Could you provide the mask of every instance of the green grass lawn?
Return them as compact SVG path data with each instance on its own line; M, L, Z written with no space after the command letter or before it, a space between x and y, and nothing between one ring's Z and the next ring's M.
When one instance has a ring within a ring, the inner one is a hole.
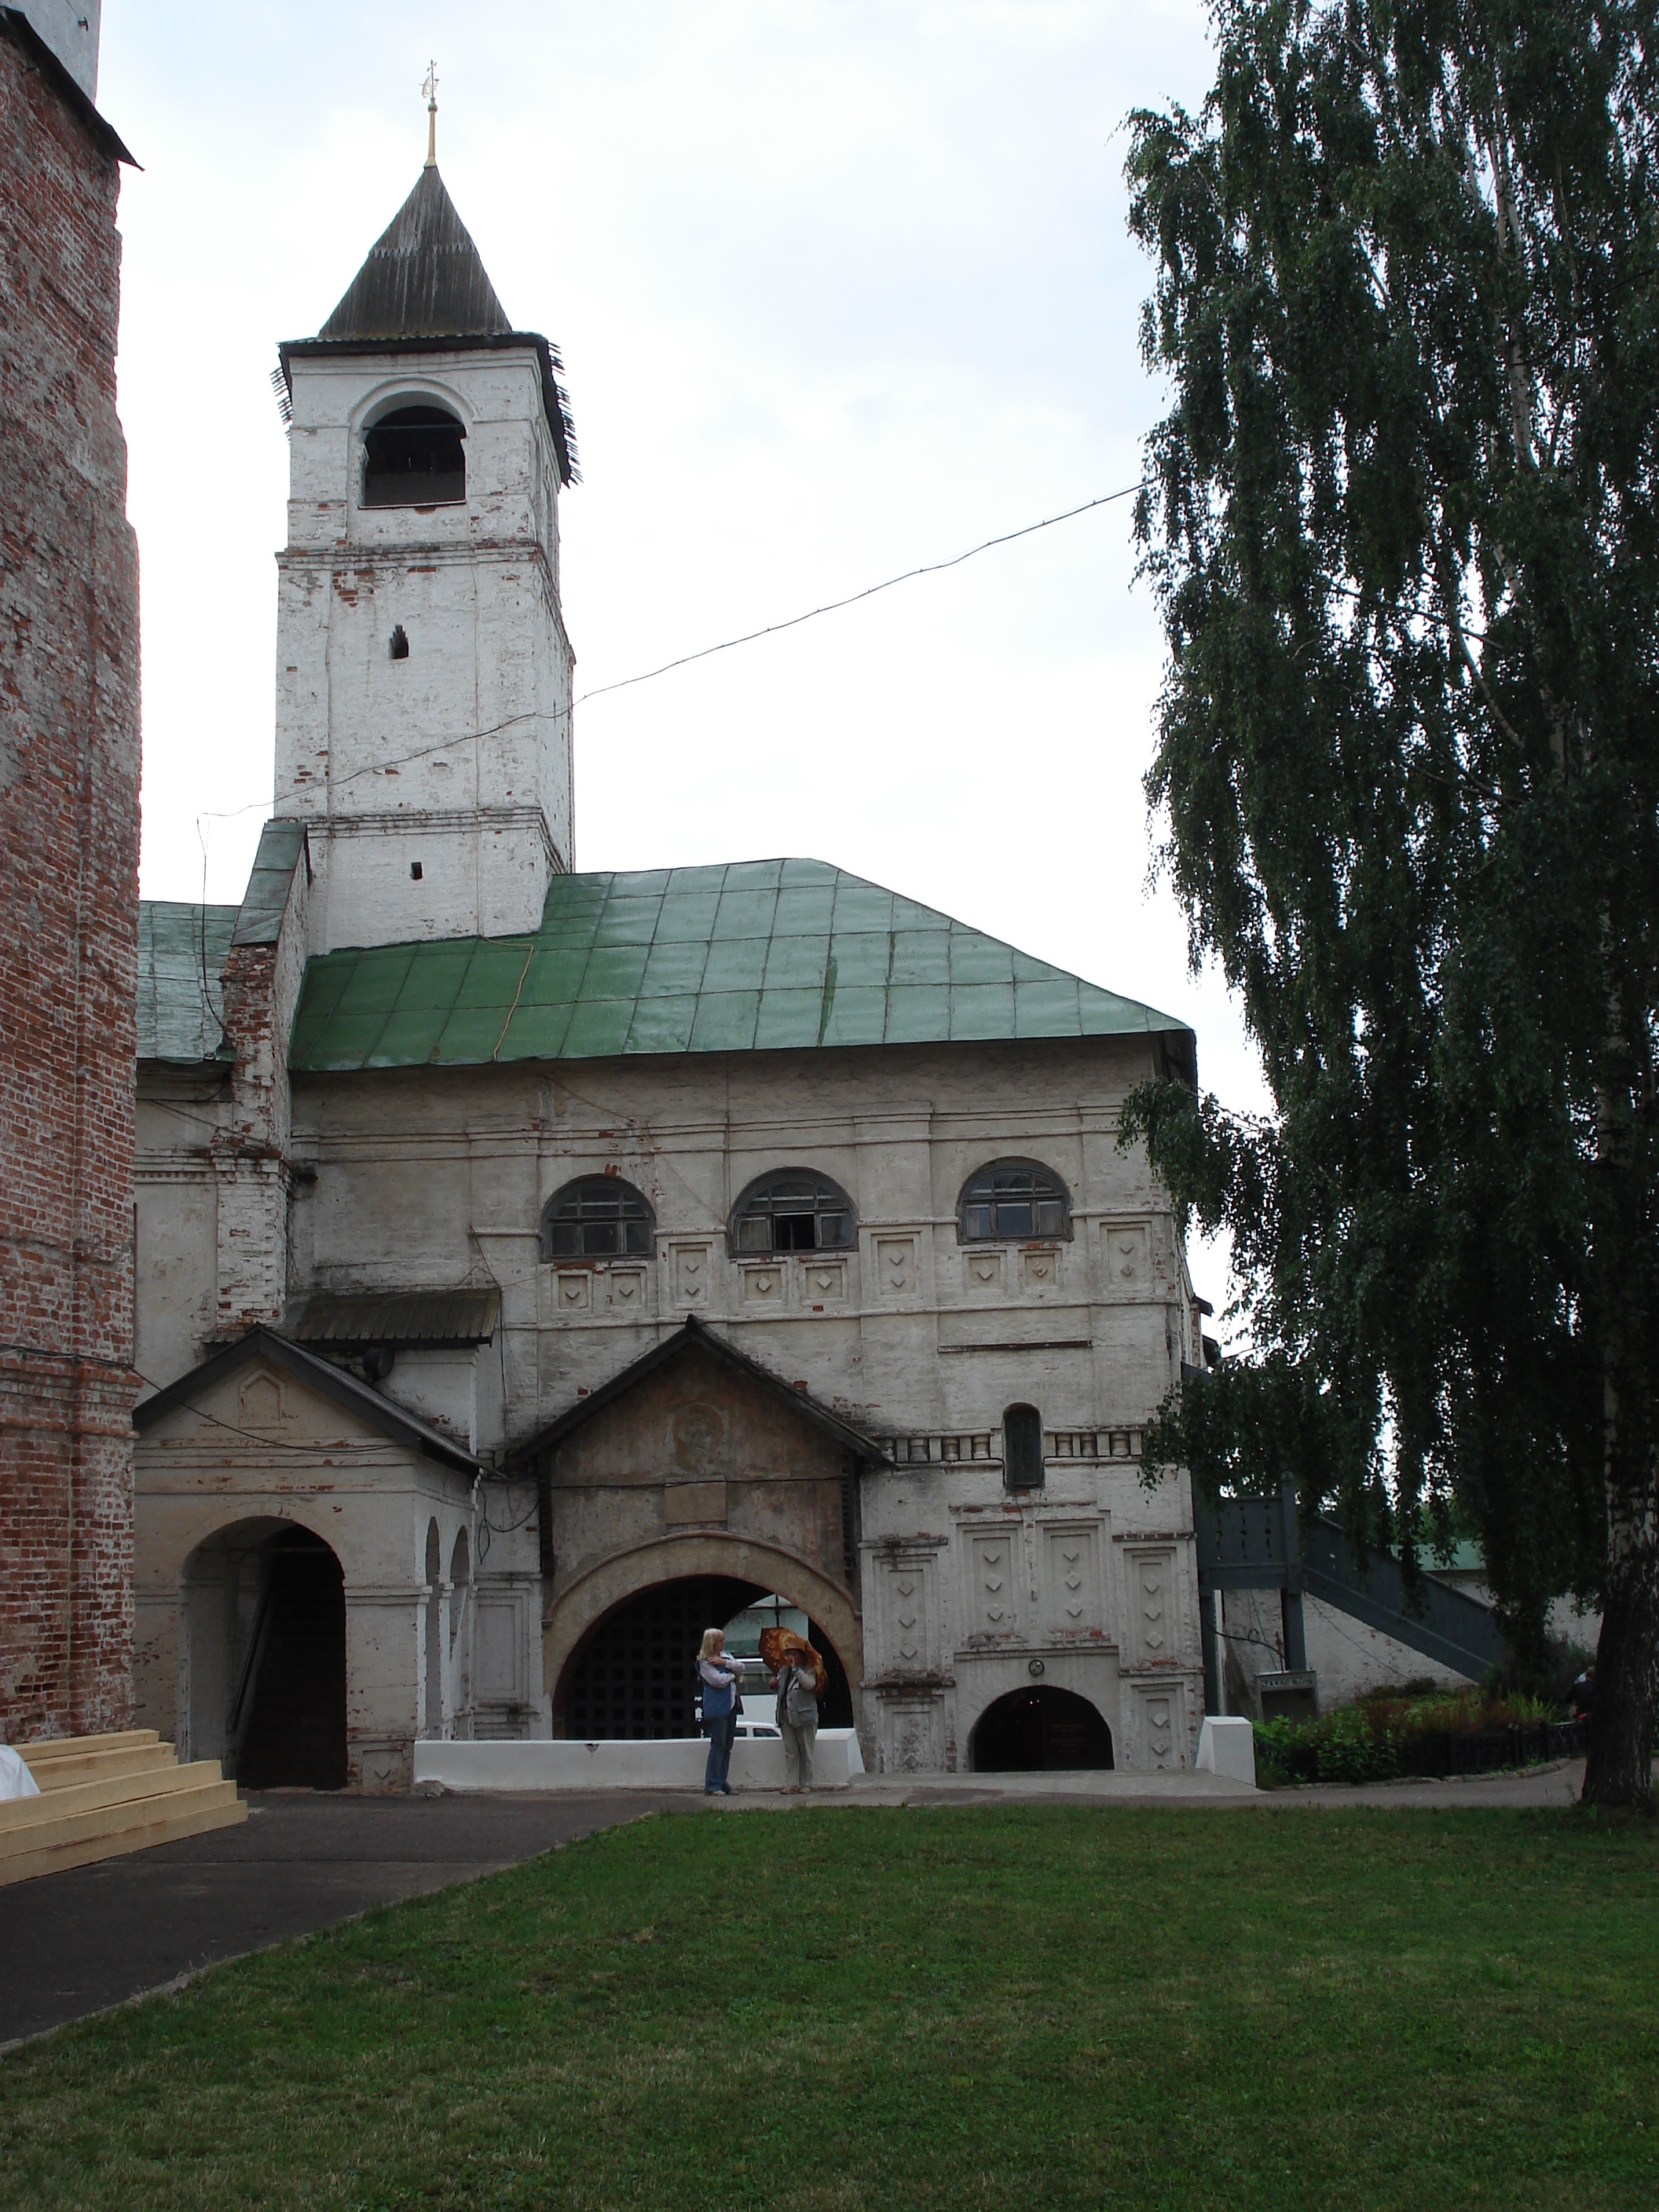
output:
M701 2208L1052 2207L1629 2207L1659 2203L1659 1838L1653 1823L1595 1823L1573 1813L1009 1808L829 1810L657 1818L598 1837L490 1881L385 1910L308 1941L214 1970L182 1992L79 2025L0 2059L0 2196L9 2207L551 2206L699 2212Z

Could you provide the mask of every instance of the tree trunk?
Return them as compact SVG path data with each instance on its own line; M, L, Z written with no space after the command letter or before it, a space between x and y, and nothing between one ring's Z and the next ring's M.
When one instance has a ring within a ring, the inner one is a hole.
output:
M1589 1753L1582 1802L1588 1804L1637 1808L1651 1814L1654 1715L1659 1692L1659 1491L1650 1470L1645 1481L1617 1483L1610 1469L1608 1562L1602 1627L1598 1646Z

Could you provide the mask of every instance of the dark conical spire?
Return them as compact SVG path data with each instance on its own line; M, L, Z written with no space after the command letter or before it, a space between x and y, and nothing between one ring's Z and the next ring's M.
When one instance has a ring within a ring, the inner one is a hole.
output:
M423 168L416 185L318 335L326 340L398 339L505 335L513 328L434 162Z

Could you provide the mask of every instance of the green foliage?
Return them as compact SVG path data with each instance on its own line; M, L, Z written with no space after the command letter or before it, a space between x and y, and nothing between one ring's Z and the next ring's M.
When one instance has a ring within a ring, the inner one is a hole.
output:
M211 1970L187 1986L0 2055L0 2167L8 2212L368 2212L368 2208L614 2212L1266 2212L1327 2204L1359 2212L1454 2203L1536 2212L1612 2212L1652 2200L1659 2174L1659 1915L1652 1911L1659 1835L1650 1825L1543 1814L1048 1806L748 1810L638 1821L501 1875L370 1913L317 1937Z
M1402 1752L1417 1739L1449 1734L1463 1737L1498 1731L1516 1725L1532 1728L1560 1717L1555 1703L1533 1697L1477 1690L1443 1690L1431 1685L1421 1692L1385 1690L1370 1692L1305 1723L1279 1717L1254 1724L1259 1768L1266 1767L1265 1782L1271 1785L1296 1781L1356 1783L1390 1779L1401 1770Z
M1131 228L1158 268L1143 346L1171 402L1152 438L1137 526L1170 649L1148 795L1166 824L1161 860L1187 913L1194 960L1214 958L1241 999L1275 1109L1257 1122L1176 1086L1143 1085L1123 1118L1185 1210L1231 1242L1254 1354L1166 1407L1155 1445L1213 1490L1273 1486L1293 1471L1305 1507L1334 1501L1361 1540L1389 1531L1413 1573L1425 1525L1456 1510L1477 1532L1512 1643L1538 1664L1549 1594L1609 1589L1609 1635L1631 1639L1631 1693L1653 1699L1659 1552L1644 1537L1612 1590L1607 1528L1652 1529L1659 1322L1659 236L1656 0L1217 0L1217 82L1203 110L1133 117Z

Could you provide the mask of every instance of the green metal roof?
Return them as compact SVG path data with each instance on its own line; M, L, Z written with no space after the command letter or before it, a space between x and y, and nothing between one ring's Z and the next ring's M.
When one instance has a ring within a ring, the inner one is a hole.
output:
M217 1058L221 1044L221 974L238 920L238 907L140 901L137 1023L138 1058L190 1064Z
M301 821L276 818L264 823L248 884L238 912L233 942L239 946L277 943L296 867L306 844L306 828Z
M463 939L336 951L309 962L291 1040L290 1068L299 1073L719 1051L1167 1033L1191 1040L1185 1023L1096 987L877 885L815 860L793 859L631 873L574 874L553 879L538 931L516 939Z

